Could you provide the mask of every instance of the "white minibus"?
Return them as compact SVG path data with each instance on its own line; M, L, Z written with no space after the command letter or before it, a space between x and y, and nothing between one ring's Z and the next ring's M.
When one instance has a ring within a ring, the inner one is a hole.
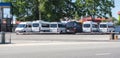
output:
M66 31L65 24L58 22L51 22L50 25L50 32L55 33L66 33Z
M50 30L49 25L50 27L50 22L47 22L40 20L36 21L33 21L32 24L32 31L35 32L49 32Z
M85 21L87 22L83 22L83 27L82 25L83 31L84 32L98 32L99 31L98 28L98 24L95 22L89 21Z
M32 31L31 26L32 28L32 22L22 22L20 23L19 23L15 30L16 34L19 34L25 32L31 32Z
M102 22L99 24L99 28L100 32L113 32L114 30L114 24L111 22Z

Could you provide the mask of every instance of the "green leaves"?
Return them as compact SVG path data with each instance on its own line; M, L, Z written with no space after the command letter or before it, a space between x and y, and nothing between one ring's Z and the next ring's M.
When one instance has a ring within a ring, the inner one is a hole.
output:
M112 16L111 13L111 8L114 7L114 0L76 0L76 2L75 3L79 11L78 11L80 14L85 13L85 15L80 15L83 16L102 16L100 17L105 16L109 16L107 15ZM80 8L82 9L79 9ZM84 11L81 11L82 10ZM80 11L82 12L79 12Z
M16 2L13 1L15 0L3 0L6 2L12 2L13 6L13 14L18 17L19 20L38 20L41 16L42 20L53 21L59 21L60 18L66 17L78 19L82 16L102 16L100 17L112 16L111 12L111 8L115 7L114 6L114 0L77 0L74 2L71 1L73 0L16 0Z

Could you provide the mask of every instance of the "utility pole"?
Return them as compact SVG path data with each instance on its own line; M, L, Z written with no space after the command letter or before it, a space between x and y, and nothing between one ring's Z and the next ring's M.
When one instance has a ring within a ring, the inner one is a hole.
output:
M39 2L39 5L38 7L39 11L39 20L41 20L41 10L39 8L41 6L41 0Z
M95 0L94 0L94 4L93 8L94 12L93 10L92 21L96 20L95 19Z
M2 31L2 24L3 20L2 22L3 16L3 9L0 5L0 31ZM0 0L0 3L2 3L2 0Z

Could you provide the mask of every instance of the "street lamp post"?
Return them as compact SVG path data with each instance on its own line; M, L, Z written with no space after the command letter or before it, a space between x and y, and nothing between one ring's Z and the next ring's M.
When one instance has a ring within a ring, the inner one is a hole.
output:
M93 21L95 20L95 0L94 1L93 11L94 9L93 14L92 22Z
M39 2L38 10L39 9L39 20L41 20L41 12L39 8L39 6L41 6L41 0Z

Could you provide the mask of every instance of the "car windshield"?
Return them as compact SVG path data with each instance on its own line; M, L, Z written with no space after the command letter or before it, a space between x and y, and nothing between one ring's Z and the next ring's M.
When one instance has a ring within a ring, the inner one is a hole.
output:
M85 29L86 28L89 28L90 26L90 24L84 24Z
M39 24L37 23L33 23L33 27L39 27Z
M24 28L25 26L25 24L20 24L16 27L19 28Z
M105 24L100 24L100 28L107 28L107 25Z
M74 23L72 22L70 22L66 24L66 26L67 28L72 27L74 27Z
M51 24L50 27L53 28L57 28L57 24Z

